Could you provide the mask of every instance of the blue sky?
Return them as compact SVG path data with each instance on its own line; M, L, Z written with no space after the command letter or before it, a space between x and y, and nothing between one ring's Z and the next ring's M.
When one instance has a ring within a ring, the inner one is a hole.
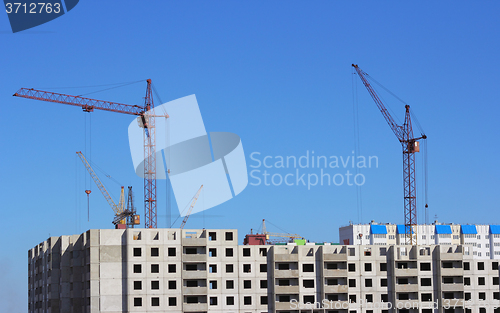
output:
M262 156L302 156L308 152L328 156L351 156L355 145L353 109L353 77L351 64L355 63L411 105L428 137L429 194L430 220L436 215L441 222L468 223L497 223L499 175L498 117L500 113L498 81L500 46L499 2L490 1L478 3L460 1L421 2L329 1L300 2L296 1L178 1L81 1L71 12L46 24L12 35L6 14L0 17L1 69L1 180L4 239L0 260L0 277L10 285L0 290L0 302L13 312L27 310L27 250L48 237L80 233L90 228L111 228L112 210L92 184L90 218L87 222L85 170L74 152L81 150L92 156L92 161L125 186L133 185L139 211L142 215L142 179L135 176L128 144L127 129L132 117L100 111L92 113L91 136L89 132L89 116L76 107L11 97L21 87L37 88L74 94L85 94L105 87L64 89L52 88L111 84L151 78L164 102L195 93L208 131L226 131L238 134L242 140L248 166L255 164L250 158L251 153L260 152ZM356 188L352 186L315 186L309 190L303 186L249 186L234 199L190 218L186 228L238 228L241 238L252 228L257 230L263 217L279 227L267 226L271 230L298 233L313 241L338 241L338 227L352 222L403 222L403 200L401 147L358 78L354 77L357 88L360 155L378 157L379 167L361 170L367 181L361 188L362 214L358 214ZM90 95L95 98L140 105L146 82ZM158 182L158 225L166 227L165 182ZM405 105L382 93L397 120L403 120ZM118 198L120 186L98 172L113 196ZM286 175L290 170L269 169L272 173ZM345 173L345 169L328 169L330 174ZM417 159L417 171L421 174L421 155ZM423 222L423 212L419 209L419 221ZM315 169L306 169L305 173L317 173Z

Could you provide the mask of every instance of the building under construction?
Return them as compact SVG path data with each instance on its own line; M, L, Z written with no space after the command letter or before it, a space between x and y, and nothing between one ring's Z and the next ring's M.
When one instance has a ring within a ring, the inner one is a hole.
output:
M168 229L128 229L89 230L81 235L52 237L29 250L29 312L241 312L268 312L405 313L440 313L444 312L497 313L500 305L498 260L480 258L474 253L464 253L469 242L459 244L449 243L418 245L380 244L366 242L344 245L328 243L311 243L300 239L295 242L270 245L253 235L245 239L246 245L237 245L238 231L233 229L202 230Z
M389 313L500 313L499 277L498 262L500 258L500 227L493 225L417 225L415 153L420 151L419 141L427 138L424 131L414 137L411 107L406 103L404 123L400 126L392 117L369 81L370 76L353 63L353 70L358 75L401 145L403 155L404 225L385 224L351 225L340 229L340 244L310 243L295 234L286 235L288 242L274 243L263 226L261 234L246 235L243 246L237 243L238 235L235 229L201 230L187 230L183 228L203 185L193 197L189 211L179 229L157 229L156 200L156 139L155 118L169 119L167 112L154 112L152 83L149 79L143 104L130 105L32 89L21 88L14 96L81 107L84 112L102 110L137 116L143 133L144 161L144 229L126 228L140 223L132 204L125 209L124 198L115 204L81 153L82 161L115 213L115 229L90 230L80 235L52 237L29 250L29 312L79 312L228 312Z

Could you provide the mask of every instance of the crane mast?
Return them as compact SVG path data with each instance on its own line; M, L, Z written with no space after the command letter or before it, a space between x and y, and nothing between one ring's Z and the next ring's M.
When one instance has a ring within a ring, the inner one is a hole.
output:
M33 89L23 88L19 89L13 96L42 101L66 104L80 107L86 112L92 112L96 109L138 116L144 129L144 199L145 221L145 228L157 228L157 222L156 178L156 167L155 120L154 107L151 84L151 79L148 79L146 94L143 106L123 104L109 101L98 100L79 96L75 96ZM168 114L160 116L168 118Z
M395 135L402 145L403 159L403 174L404 196L404 214L405 236L405 243L408 245L417 245L417 218L416 195L415 166L415 152L420 152L418 140L428 138L425 134L417 138L413 137L413 131L409 104L405 106L405 117L403 125L399 126L392 117L367 79L369 75L360 69L358 65L352 64L358 75Z

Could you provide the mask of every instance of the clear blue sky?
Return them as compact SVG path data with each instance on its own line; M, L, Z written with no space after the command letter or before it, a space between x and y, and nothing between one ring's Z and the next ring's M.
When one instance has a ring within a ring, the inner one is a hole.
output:
M92 184L90 219L88 223L85 193L85 170L74 152L85 149L86 116L79 108L11 97L21 87L46 88L53 91L81 94L104 88L68 89L49 88L111 84L151 78L164 102L196 93L207 131L230 131L241 136L249 167L255 163L250 158L251 152L260 152L262 156L302 156L308 151L327 156L351 156L355 145L353 114L353 85L351 63L355 63L411 105L428 137L429 201L431 221L436 214L441 222L468 223L498 223L499 147L497 141L500 91L498 84L500 45L499 3L494 1L472 2L459 1L387 2L363 1L178 1L81 1L74 9L65 16L33 29L12 35L6 14L0 14L1 72L1 179L3 239L0 255L0 295L1 311L18 312L27 310L27 250L48 237L80 233L90 228L111 228L112 211ZM358 78L354 76L358 89L360 155L378 157L379 167L360 171L367 178L362 190L362 218L358 218L356 187L316 186L309 190L303 186L249 186L237 197L217 207L191 217L186 228L238 228L241 238L252 228L257 230L263 217L288 232L298 233L313 241L338 241L338 227L349 222L403 222L403 200L401 147ZM103 111L92 113L91 145L87 144L87 155L91 152L92 160L123 185L134 185L138 210L142 214L142 179L135 176L128 146L127 129L132 117ZM145 91L145 82L88 96L132 104L140 103ZM165 182L159 182L159 227L166 227ZM404 105L384 96L398 120L403 120ZM100 174L103 181L116 198L119 194L119 186ZM290 170L269 169L271 173L287 174ZM331 174L345 173L345 169L327 169ZM317 173L317 169L306 169L305 173ZM282 231L270 225L272 231Z

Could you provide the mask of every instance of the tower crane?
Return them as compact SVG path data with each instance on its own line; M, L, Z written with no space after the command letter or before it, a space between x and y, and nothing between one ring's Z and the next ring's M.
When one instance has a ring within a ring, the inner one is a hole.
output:
M403 159L403 172L404 194L404 214L405 236L405 243L408 245L417 245L417 219L416 196L415 167L415 153L420 151L418 140L428 138L424 133L419 137L413 137L413 131L409 105L405 104L405 118L402 126L398 125L386 108L366 78L370 76L358 67L358 65L352 64L358 75L395 135L402 145Z
M131 226L133 229L134 225L139 225L140 223L140 217L138 214L134 214L137 212L133 203L133 199L132 186L128 187L127 208L127 212L132 214L127 214L127 225Z
M201 185L201 186L193 198L189 208L188 209L187 213L184 218L180 226L180 229L183 229L196 203L200 193L203 187L203 185Z
M266 228L265 219L263 219L262 222L262 235L263 233L266 237L266 241L270 241L270 237L276 237L285 238L289 238L290 240L299 239L303 239L303 237L297 234L280 233L268 232Z
M118 228L122 228L124 226L117 226L120 225L127 225L132 226L138 224L139 220L138 216L135 213L135 209L133 209L133 206L124 208L124 186L121 187L121 193L119 203L117 206L100 180L97 175L94 171L81 151L78 152L76 152L79 157L97 186L114 212L115 216L113 220L113 224ZM129 200L131 196L131 187L129 187ZM90 190L86 190L87 195L90 195Z
M156 149L155 120L154 107L151 84L151 79L148 79L145 99L143 105L130 105L107 101L91 99L83 97L38 90L34 89L22 88L17 91L13 96L49 102L59 103L81 107L84 112L92 112L96 109L138 116L139 123L144 129L144 196L145 228L157 228L157 222L156 180ZM160 117L169 118L168 113Z

